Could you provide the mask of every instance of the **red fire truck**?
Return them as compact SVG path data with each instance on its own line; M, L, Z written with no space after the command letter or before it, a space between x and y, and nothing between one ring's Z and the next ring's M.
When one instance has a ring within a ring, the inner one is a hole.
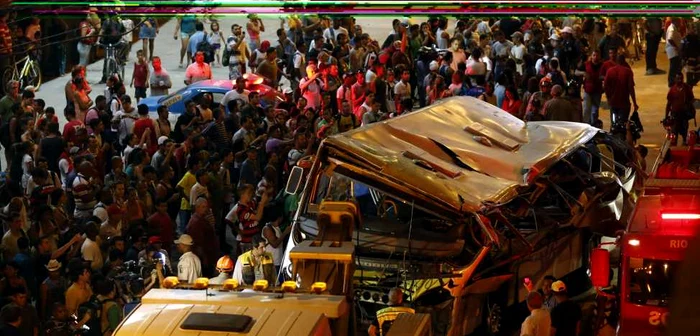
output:
M694 234L700 219L700 179L694 177L696 169L700 166L700 147L671 147L667 141L663 146L648 178L626 231L617 241L617 246L620 253L617 264L611 267L618 267L619 311L618 335L662 335L669 316L669 304L675 274L683 258L690 239ZM591 254L592 261L591 277L594 287L607 287L609 283L610 257L608 250L601 247Z

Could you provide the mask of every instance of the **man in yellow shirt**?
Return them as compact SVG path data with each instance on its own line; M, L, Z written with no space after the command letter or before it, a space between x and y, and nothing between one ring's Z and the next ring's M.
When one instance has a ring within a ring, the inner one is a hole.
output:
M181 196L180 216L180 221L178 227L179 234L186 233L186 227L190 220L192 208L191 207L191 203L189 198L191 189L197 182L195 172L199 170L200 164L198 158L195 156L191 156L188 161L187 166L189 168L177 185L177 188Z

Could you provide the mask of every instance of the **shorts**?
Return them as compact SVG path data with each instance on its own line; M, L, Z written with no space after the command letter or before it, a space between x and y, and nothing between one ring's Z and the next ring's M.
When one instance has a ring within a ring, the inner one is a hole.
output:
M152 40L156 38L156 29L153 27L147 27L143 24L140 28L139 33L139 39L148 39Z
M134 97L137 98L146 98L146 94L147 88L143 87L135 87L135 93Z
M221 44L219 43L216 43L212 44L212 46L215 51L220 49L221 48Z
M180 38L183 39L188 39L195 33L180 32Z

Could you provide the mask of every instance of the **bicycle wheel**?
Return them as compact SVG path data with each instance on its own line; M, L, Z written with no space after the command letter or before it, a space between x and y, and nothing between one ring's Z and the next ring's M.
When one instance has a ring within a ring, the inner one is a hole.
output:
M36 60L31 61L27 70L22 76L20 80L24 87L29 86L34 86L37 91L42 83L42 76L39 64Z
M107 59L105 60L106 64L105 68L106 70L108 78L109 77L113 75L113 74L117 72L117 67L116 62L112 59Z

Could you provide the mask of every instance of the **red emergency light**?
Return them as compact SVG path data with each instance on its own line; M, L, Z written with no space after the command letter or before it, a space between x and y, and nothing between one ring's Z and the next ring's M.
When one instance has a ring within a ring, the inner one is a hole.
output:
M667 212L662 212L660 217L664 220L700 220L700 213L686 212L675 211L671 212Z

